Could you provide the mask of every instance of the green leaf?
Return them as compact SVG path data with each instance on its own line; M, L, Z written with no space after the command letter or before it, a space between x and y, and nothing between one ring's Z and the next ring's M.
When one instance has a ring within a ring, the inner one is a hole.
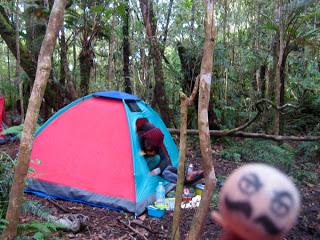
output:
M34 239L37 240L43 240L44 238L44 234L40 232L36 232L33 236Z
M115 8L115 11L119 16L124 17L126 13L126 8L125 4L121 4Z
M271 22L266 22L268 23L263 23L265 24L260 25L261 29L271 31L278 31L278 26L275 24Z

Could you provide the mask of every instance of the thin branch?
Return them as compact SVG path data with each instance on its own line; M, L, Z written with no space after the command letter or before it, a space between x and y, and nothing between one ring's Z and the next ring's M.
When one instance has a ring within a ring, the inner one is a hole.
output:
M165 28L163 36L162 45L163 43L163 49L166 43L168 31L169 21L170 23L170 18L172 10L173 0L170 0L168 9L168 13L167 15Z
M143 238L143 239L147 240L146 236L142 234L137 230L134 228L130 226L130 223L128 224L125 222L119 219L117 219L117 220L131 230L136 234Z
M200 75L199 74L196 78L196 82L195 82L193 90L190 96L189 98L188 96L188 102L189 100L188 104L190 105L194 100L196 95L197 95L199 86L200 79Z
M53 204L53 205L61 210L65 213L74 213L71 211L69 211L71 210L64 207L59 204L54 200L53 199L47 198L46 200Z
M259 99L261 100L257 101L255 105L256 105L259 111L259 106L263 103L267 103L276 110L281 112L282 111L288 108L292 108L297 109L300 107L298 105L290 104L290 103L282 105L283 106L278 106L270 100L268 99Z

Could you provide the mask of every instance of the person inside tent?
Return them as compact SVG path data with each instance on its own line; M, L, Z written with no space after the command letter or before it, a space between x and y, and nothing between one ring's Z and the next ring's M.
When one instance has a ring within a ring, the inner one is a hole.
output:
M168 153L163 143L164 135L160 129L156 127L145 118L137 119L136 125L142 151L142 154L145 158L151 175L159 175L168 181L176 184L177 178L177 167L172 166L170 158ZM191 184L195 183L203 178L203 173L202 169L197 171L192 171L187 174L185 178L185 184Z

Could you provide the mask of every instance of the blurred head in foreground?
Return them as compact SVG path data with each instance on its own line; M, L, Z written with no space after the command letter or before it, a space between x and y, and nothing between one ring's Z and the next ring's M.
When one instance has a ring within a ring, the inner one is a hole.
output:
M290 179L286 175L274 168L264 164L248 164L237 169L228 177L220 193L218 207L221 213L213 212L211 217L224 228L225 236L221 239L267 240L280 240L291 228L297 219L300 207L300 197L297 189Z

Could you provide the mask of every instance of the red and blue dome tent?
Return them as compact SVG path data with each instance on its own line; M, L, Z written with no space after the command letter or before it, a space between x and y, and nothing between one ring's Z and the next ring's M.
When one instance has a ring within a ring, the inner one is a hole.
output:
M168 130L159 115L141 99L132 95L115 91L109 92L97 92L79 99L66 106L55 114L45 123L40 127L36 133L33 145L30 164L32 171L28 176L26 191L42 196L57 198L108 208L122 209L140 215L145 209L150 204L155 200L155 190L160 180L165 182L167 192L175 186L165 181L161 177L150 175L145 159L140 155L141 150L136 128L136 123L138 119L144 118L161 129L164 134L164 144L174 166L178 164L178 150Z

